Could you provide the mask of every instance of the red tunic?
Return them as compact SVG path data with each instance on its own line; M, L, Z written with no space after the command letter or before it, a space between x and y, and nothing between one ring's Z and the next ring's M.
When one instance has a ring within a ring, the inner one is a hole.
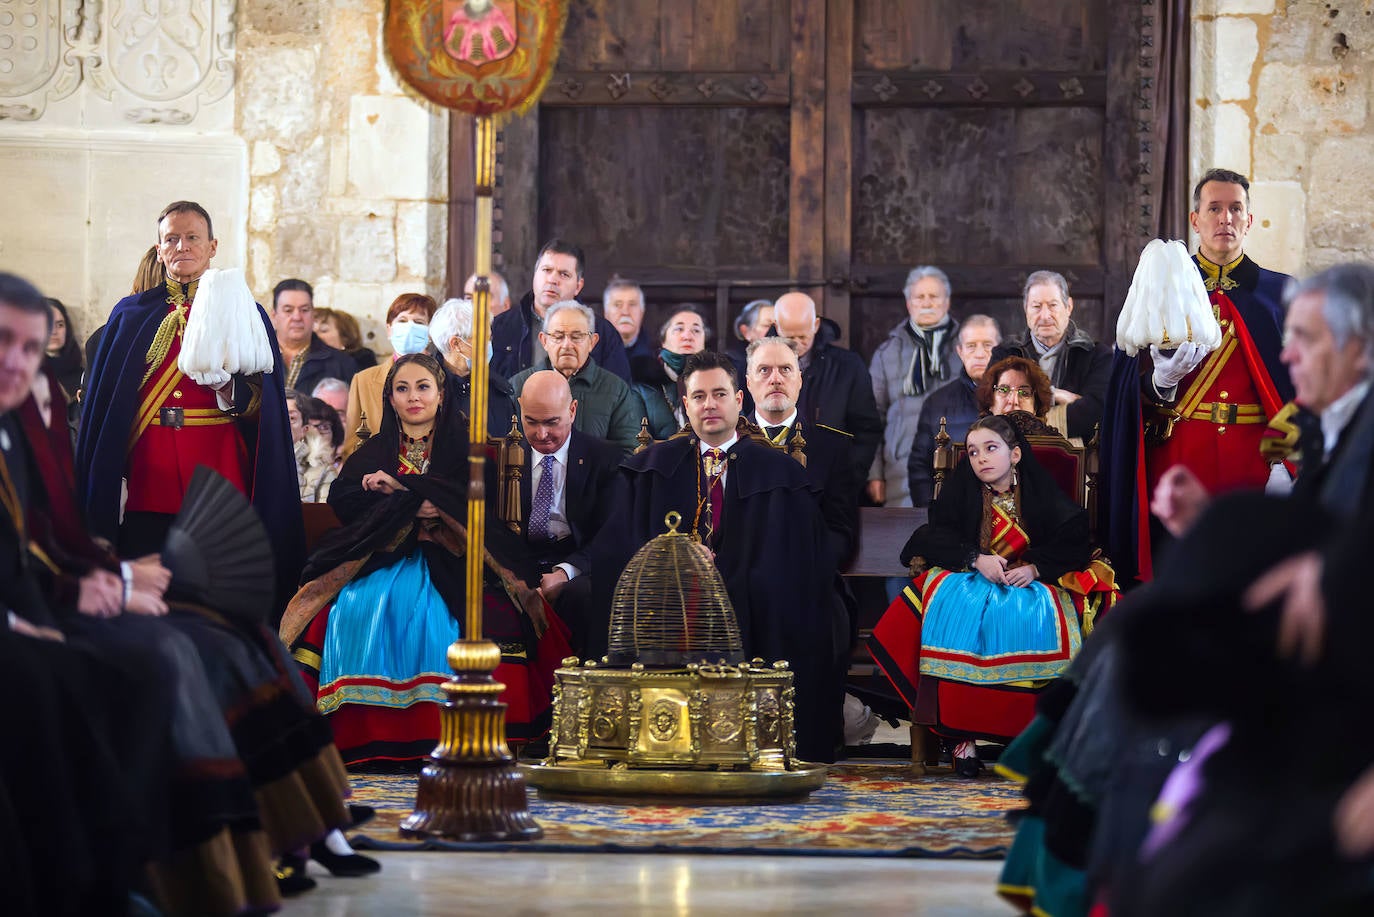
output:
M231 416L220 410L214 390L193 381L176 368L182 339L179 333L174 339L163 362L140 388L139 403L126 466L128 493L126 511L173 514L178 513L196 466L206 465L223 475L251 500L251 463L244 438ZM179 429L162 424L158 408L182 408L185 425Z
M1183 464L1194 473L1211 494L1242 488L1263 489L1269 477L1270 467L1259 448L1269 421L1280 406L1270 384L1256 381L1254 366L1259 359L1230 299L1219 291L1211 293L1211 301L1218 309L1223 331L1223 343L1179 384L1177 401L1172 407L1179 415L1167 440L1145 450L1147 494L1153 494L1160 477L1174 464Z

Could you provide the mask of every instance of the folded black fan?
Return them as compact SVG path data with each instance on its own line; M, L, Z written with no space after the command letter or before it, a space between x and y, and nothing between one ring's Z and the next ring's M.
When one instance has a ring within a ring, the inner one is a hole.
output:
M275 574L271 543L261 519L242 493L221 475L204 465L195 470L181 509L170 530L162 554L162 562L172 573L170 596L203 604L224 614L261 619L267 618L273 609Z

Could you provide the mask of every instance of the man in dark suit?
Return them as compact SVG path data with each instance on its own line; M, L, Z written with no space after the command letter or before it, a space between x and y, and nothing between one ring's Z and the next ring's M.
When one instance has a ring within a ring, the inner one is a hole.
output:
M850 453L858 475L866 477L884 433L884 421L878 409L867 365L859 355L834 344L840 329L834 322L817 316L815 301L799 291L782 295L776 302L774 312L777 335L796 342L805 385L798 406L801 420L809 426L824 424L852 435Z
M742 398L733 364L723 355L708 351L690 355L684 367L685 408L691 428L626 460L616 515L614 562L620 570L635 550L665 530L665 515L674 510L710 553L723 581L738 622L745 657L788 660L795 675L797 751L804 760L832 760L840 739L842 692L834 674L834 661L846 624L834 603L815 601L830 589L835 570L814 488L799 463L761 439L740 421ZM609 592L598 598L609 607Z
M754 420L774 444L786 449L800 437L804 441L805 469L808 478L819 492L820 504L828 534L828 541L836 568L843 568L851 558L857 543L858 521L858 477L849 458L853 436L817 423L799 423L797 404L803 386L795 342L785 338L767 337L752 342L747 349L747 387L756 405Z
M526 438L531 448L526 457L526 469L522 479L522 534L540 574L538 587L572 631L572 646L582 658L599 658L606 650L607 621L592 613L591 588L592 557L588 547L608 517L622 453L617 446L573 429L577 407L566 379L557 371L545 370L529 375L518 399Z
M834 678L843 684L848 668L848 655L858 635L858 603L839 571L849 563L857 547L859 524L858 498L860 478L851 459L853 436L821 424L799 422L797 404L803 385L795 341L786 338L766 337L751 342L746 351L747 386L755 404L755 421L773 443L791 453L798 449L805 457L805 474L816 490L827 533L829 552L828 569L833 569L832 592L835 618L847 623L847 631L837 634ZM865 743L877 727L878 719L856 699L845 698L845 745Z

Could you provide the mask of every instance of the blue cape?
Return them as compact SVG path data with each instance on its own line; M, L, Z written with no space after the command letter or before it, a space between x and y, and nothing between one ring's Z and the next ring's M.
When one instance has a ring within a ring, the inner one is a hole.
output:
M82 423L76 453L76 476L80 502L92 533L118 544L120 491L127 460L129 438L139 406L139 387L146 369L145 356L167 311L166 288L159 286L141 294L124 298L114 307L88 371ZM257 420L237 423L245 438L253 468L252 504L259 513L274 545L279 607L294 593L305 555L305 541L295 461L283 387L284 372L274 330L265 311L257 307L273 347L274 372L262 376L261 408Z

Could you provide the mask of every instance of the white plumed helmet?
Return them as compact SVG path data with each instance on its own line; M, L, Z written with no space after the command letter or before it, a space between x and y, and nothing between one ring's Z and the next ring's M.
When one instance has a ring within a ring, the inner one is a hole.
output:
M208 269L202 276L188 317L178 361L179 369L199 383L213 387L224 384L235 373L252 374L272 371L274 364L272 345L242 269Z
M1117 346L1131 356L1153 344L1163 349L1171 349L1186 341L1195 342L1210 351L1221 344L1221 331L1196 265L1183 242L1154 239L1148 243L1142 253L1117 324Z

